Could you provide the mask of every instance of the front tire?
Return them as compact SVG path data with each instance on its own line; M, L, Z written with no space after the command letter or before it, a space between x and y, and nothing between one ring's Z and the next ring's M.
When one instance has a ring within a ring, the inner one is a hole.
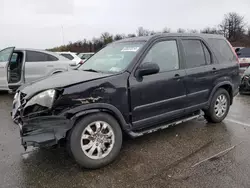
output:
M93 114L85 117L77 123L70 134L69 143L70 150L74 158L78 164L85 168L92 169L100 168L109 164L115 160L119 153L122 145L122 132L120 126L116 120L110 115L105 113L96 113L98 114Z
M225 89L221 88L217 90L212 98L209 108L205 112L205 117L208 122L217 123L219 123L224 120L228 113L230 106L230 98L229 94Z

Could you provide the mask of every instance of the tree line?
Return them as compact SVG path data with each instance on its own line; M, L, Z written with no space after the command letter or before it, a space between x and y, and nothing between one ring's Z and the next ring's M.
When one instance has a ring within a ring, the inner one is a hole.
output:
M95 52L102 48L109 43L115 41L120 40L125 38L129 38L139 36L148 36L153 35L159 33L168 33L172 32L183 33L197 33L218 34L223 35L230 41L233 46L241 46L250 47L250 28L245 21L244 17L235 12L231 12L223 16L223 20L218 26L214 27L207 27L199 31L195 29L186 29L180 28L176 31L172 31L171 28L166 27L161 31L156 31L150 30L140 27L137 29L136 33L132 33L127 35L123 34L117 34L113 35L108 32L103 32L99 38L94 38L90 40L85 39L74 42L69 42L69 44L53 48L48 50L55 51L60 51L83 52Z

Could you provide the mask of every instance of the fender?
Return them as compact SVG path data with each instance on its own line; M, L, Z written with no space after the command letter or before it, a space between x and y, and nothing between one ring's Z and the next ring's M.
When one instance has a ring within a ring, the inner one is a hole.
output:
M131 129L131 125L125 121L125 120L121 112L114 106L109 104L103 103L91 103L93 104L88 104L76 107L76 108L71 109L63 114L65 116L68 118L69 118L75 122L78 118L86 115L92 113L101 112L105 112L105 111L110 113L117 119L120 124L122 129L126 131L130 130Z
M53 70L50 74L51 75L58 73L64 72L68 70L65 69L55 69L57 70Z
M222 86L229 85L233 91L233 86L231 82L229 81L224 81L219 83L213 88L213 89L211 93L210 94L208 102L209 105L211 101L214 94L217 90L219 88ZM230 104L232 104L232 96L233 96L232 92L230 93L229 94L231 98Z

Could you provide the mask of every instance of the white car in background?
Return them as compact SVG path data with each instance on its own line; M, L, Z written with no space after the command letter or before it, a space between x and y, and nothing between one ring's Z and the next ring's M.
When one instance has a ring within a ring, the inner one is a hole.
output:
M72 52L57 52L57 53L66 58L74 62L72 65L73 66L77 66L83 64L84 60L83 62L82 60L78 55L77 57L76 53Z
M73 62L56 53L51 52L43 50L27 49L15 49L15 47L10 47L0 51L0 90L14 90L23 84L33 82L42 78L48 77L54 74L56 74L70 70L70 66Z
M89 52L85 53L79 53L78 55L81 59L83 62L84 62L94 55L94 52Z
M250 48L242 48L240 49L236 52L238 56L239 60L240 68L240 74L243 75L245 71L250 65Z

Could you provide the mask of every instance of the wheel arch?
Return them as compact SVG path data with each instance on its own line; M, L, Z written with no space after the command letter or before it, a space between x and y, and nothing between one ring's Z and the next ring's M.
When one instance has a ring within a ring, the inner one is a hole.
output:
M226 81L222 82L218 84L215 86L210 94L209 99L209 105L211 101L213 96L218 89L222 88L226 90L229 94L230 98L230 105L232 105L233 101L233 87L232 83L229 82L229 81Z
M63 69L57 69L59 70L55 70L51 72L51 76L52 75L60 73L67 71Z
M114 106L109 104L101 103L95 103L93 104L85 105L78 107L75 108L71 110L65 114L67 118L71 119L73 123L73 125L72 127L81 119L90 114L102 112L107 113L115 118L118 122L122 130L126 131L130 130L131 125L127 123L124 118L121 112Z

